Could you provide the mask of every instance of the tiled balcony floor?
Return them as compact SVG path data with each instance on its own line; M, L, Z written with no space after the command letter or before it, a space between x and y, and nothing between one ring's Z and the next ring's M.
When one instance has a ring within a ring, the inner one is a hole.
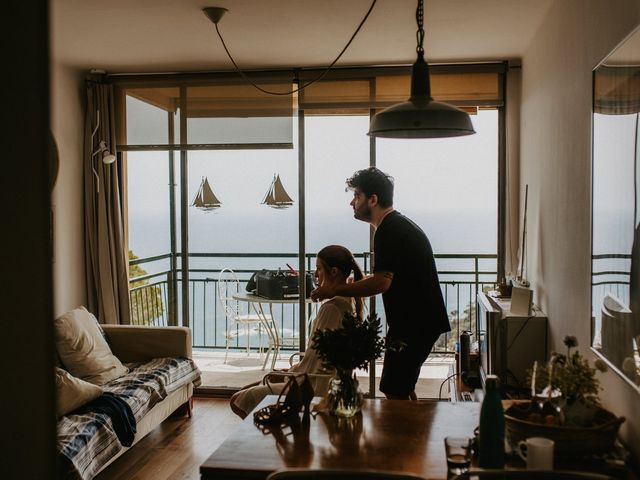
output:
M215 387L240 388L251 383L260 381L269 370L262 370L264 357L255 352L248 353L241 351L230 351L226 363L224 363L225 351L201 350L194 350L193 357L195 362L202 373L202 386ZM433 354L422 367L416 391L419 398L438 398L440 386L453 370L454 358L450 356ZM290 352L283 352L276 362L276 368L288 368ZM362 391L368 390L368 373L358 371ZM442 388L442 398L449 398L448 381ZM378 389L379 377L376 380L376 396L383 396ZM382 363L377 363L376 372L378 377L382 368Z

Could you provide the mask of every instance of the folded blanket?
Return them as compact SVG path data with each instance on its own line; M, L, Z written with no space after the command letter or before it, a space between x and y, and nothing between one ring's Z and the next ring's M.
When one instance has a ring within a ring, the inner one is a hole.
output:
M110 418L115 432L122 446L127 447L132 446L136 431L136 420L128 403L113 393L105 392L104 394L79 409L78 413L94 413L98 415L104 415Z
M191 358L159 358L143 364L129 364L130 373L103 386L105 393L101 398L98 411L89 404L60 418L58 422L57 446L60 458L58 467L65 472L59 477L86 480L92 478L107 462L124 448L132 444L136 425L157 403L165 399L170 393L184 385L191 383L196 387L200 382L200 373Z

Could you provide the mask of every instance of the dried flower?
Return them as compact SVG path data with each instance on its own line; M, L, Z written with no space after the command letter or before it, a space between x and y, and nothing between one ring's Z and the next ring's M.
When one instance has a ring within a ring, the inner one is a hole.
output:
M622 365L622 369L625 373L630 374L631 374L635 373L636 367L634 359L630 357L626 357L628 358L625 358Z
M565 336L564 343L567 348L567 354L552 353L550 360L545 367L537 367L535 385L547 385L547 392L559 390L569 406L578 400L590 406L599 406L598 394L600 389L599 382L595 375L597 370L606 372L606 364L602 361L594 363L595 368L591 367L588 360L581 355L579 351L570 351L579 344L575 336ZM534 379L528 378L532 384Z
M608 371L608 367L605 361L600 358L598 358L594 361L594 365L596 369L603 373Z
M578 346L578 342L576 336L568 335L564 337L563 342L567 348L574 348Z

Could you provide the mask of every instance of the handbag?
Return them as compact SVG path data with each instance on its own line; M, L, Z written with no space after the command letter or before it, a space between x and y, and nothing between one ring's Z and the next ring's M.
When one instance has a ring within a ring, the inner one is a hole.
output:
M280 300L290 298L297 298L299 295L299 276L280 270L271 270L263 269L253 273L246 286L246 290L259 296L269 299ZM314 288L315 278L311 272L306 272L305 277L306 285L305 283L306 297L309 298L311 292Z

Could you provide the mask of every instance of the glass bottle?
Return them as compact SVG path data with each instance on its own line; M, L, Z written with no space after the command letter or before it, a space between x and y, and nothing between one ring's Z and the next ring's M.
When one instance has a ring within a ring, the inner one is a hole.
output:
M499 378L494 375L487 375L485 382L485 395L482 403L480 417L479 448L478 460L480 468L503 468L505 461L505 450L504 443L505 427L504 414L501 397L499 389Z

